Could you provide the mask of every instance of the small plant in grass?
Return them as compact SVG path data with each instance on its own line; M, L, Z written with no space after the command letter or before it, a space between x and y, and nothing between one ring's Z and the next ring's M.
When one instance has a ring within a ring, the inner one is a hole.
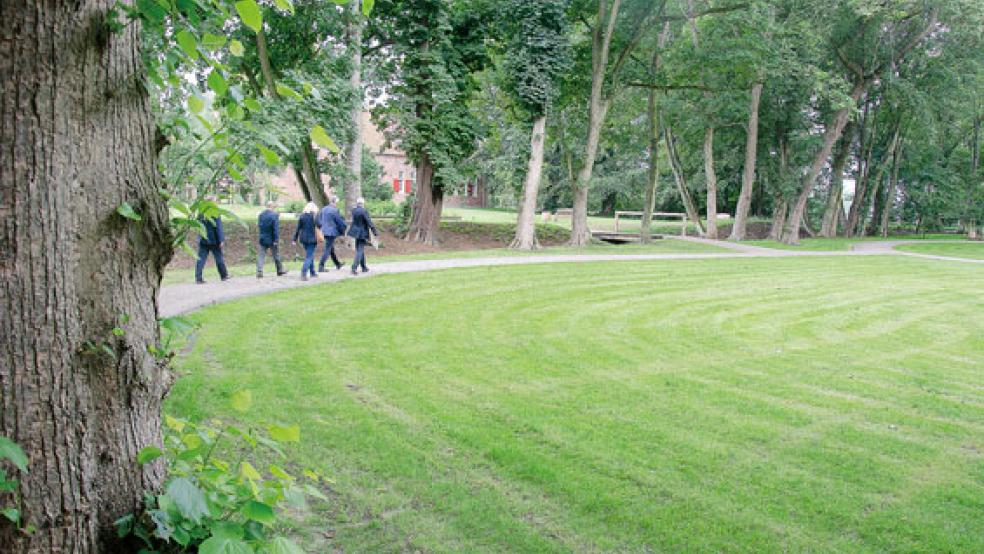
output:
M151 445L139 451L137 463L150 463L163 456L167 460L169 474L161 493L146 493L143 513L126 515L115 523L121 537L133 536L143 544L142 554L165 554L196 551L205 554L293 554L305 552L284 533L287 519L283 513L287 507L304 508L309 497L327 500L318 487L325 479L315 471L306 468L297 476L286 470L284 445L301 439L298 426L239 427L218 421L206 425L165 415L164 449ZM232 407L241 412L249 411L252 400L248 390L233 394ZM272 458L281 460L279 464L263 462Z

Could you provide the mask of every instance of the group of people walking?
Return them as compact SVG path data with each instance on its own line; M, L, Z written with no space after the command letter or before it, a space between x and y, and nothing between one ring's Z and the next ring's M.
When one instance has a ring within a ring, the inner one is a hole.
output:
M327 205L320 209L314 202L308 202L299 217L291 244L300 243L306 253L301 272L301 279L305 280L325 271L325 265L329 258L338 270L344 266L335 253L335 242L338 237L347 235L355 240L355 255L350 271L355 276L361 267L362 272L368 272L365 254L365 246L378 231L365 207L365 199L359 198L351 212L351 221L347 223L337 207L338 197L331 196ZM258 245L256 277L262 279L267 251L272 255L278 276L286 275L279 250L279 215L273 202L267 202L267 208L258 215ZM221 218L217 217L213 219L200 218L205 231L201 234L195 273L196 283L204 284L203 271L209 253L214 257L220 277L225 282L229 277L222 251L225 240ZM323 251L316 272L314 265L315 252L319 243L323 243Z

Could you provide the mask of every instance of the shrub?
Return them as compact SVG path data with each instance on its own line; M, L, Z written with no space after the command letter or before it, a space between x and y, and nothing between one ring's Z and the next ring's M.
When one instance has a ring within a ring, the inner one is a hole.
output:
M286 203L285 203L280 211L283 213L287 213L300 214L306 204L306 202L302 200L292 200Z
M28 473L28 459L18 444L4 436L0 436L0 460L8 460L19 472ZM20 498L15 495L13 504L8 505L6 502L0 503L0 514L18 526L21 524ZM7 493L16 494L18 487L18 479L8 478L6 469L0 466L0 494ZM32 529L26 529L28 533Z
M316 472L306 468L296 477L281 465L261 463L263 459L271 457L285 459L284 443L300 441L300 428L275 425L242 428L217 421L207 425L165 416L164 451L156 446L145 447L138 454L138 463L147 464L163 456L167 459L169 474L161 493L147 492L143 512L125 516L115 522L120 538L131 536L142 542L144 549L140 552L165 554L193 551L204 553L271 553L296 554L304 551L284 534L284 510L287 506L304 507L308 497L328 500L316 486L325 479ZM242 412L249 410L251 395L242 391L232 396L233 408Z

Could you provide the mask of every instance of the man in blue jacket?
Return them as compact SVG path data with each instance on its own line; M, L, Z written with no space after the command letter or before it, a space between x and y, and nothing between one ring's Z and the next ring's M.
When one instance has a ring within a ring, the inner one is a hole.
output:
M273 258L276 268L277 276L281 276L287 273L283 268L282 262L279 252L279 214L275 209L275 203L271 201L267 203L267 209L261 212L258 217L259 248L257 258L257 264L256 277L262 279L266 253L269 248Z
M370 216L364 205L365 202L363 198L358 198L356 207L351 211L352 223L347 235L355 239L356 247L356 254L352 264L351 273L355 276L360 265L363 273L370 271L366 265L365 254L365 244L371 240L372 235L378 236L379 232L372 221Z
M320 259L318 272L324 272L325 263L329 256L337 269L341 269L343 264L337 259L334 247L334 243L337 237L344 235L347 226L337 207L338 196L332 196L329 201L329 204L322 208L319 214L317 225L321 230L324 237L324 250Z
M219 273L222 281L226 281L229 277L222 253L222 247L224 243L224 235L221 217L217 216L211 219L200 215L199 221L204 227L205 232L201 234L199 243L198 256L195 273L196 284L204 284L203 271L209 252L213 255Z

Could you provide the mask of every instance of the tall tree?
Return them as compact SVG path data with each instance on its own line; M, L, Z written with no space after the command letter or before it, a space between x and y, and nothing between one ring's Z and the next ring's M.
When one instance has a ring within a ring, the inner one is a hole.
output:
M530 153L520 206L518 211L516 234L510 246L517 249L531 250L539 247L535 231L535 212L543 165L547 116L551 103L557 94L559 78L567 68L569 60L568 26L566 20L567 0L512 0L503 3L500 17L507 37L504 64L506 86L524 115L533 121L530 142Z

